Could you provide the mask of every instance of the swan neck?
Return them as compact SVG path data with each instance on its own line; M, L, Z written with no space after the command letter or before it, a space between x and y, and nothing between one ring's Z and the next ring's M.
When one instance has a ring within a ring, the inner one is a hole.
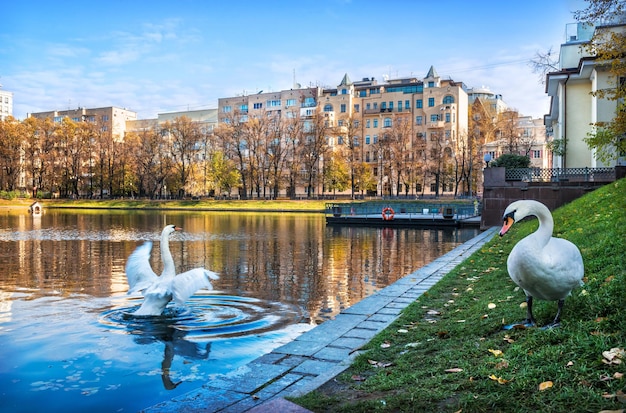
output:
M175 267L172 255L171 254L169 246L169 234L162 234L160 245L160 249L163 266L163 270L162 274L165 275L171 274L175 274Z
M549 241L552 236L553 231L554 223L552 216L548 208L542 205L542 206L536 209L535 214L537 217L539 222L539 226L534 235L537 236L542 246L546 245Z

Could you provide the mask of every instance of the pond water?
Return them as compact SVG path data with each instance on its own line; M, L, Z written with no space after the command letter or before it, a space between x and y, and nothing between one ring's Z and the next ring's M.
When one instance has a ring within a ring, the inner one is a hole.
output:
M50 209L41 217L32 217L25 211L0 210L0 405L4 411L23 412L42 410L49 412L134 412L197 388L218 374L230 372L293 338L479 234L477 229L389 229L358 227L326 227L323 214L58 210ZM162 228L170 222L184 228L170 237L170 246L178 272L201 266L220 274L213 291L199 291L183 306L169 305L162 316L148 317L131 316L143 299L139 296L129 296L124 267L128 255L146 240L155 240L150 261L156 273L160 273L159 239Z

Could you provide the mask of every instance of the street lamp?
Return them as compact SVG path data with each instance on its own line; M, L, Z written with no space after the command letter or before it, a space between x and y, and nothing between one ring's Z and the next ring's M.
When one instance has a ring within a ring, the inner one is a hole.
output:
M489 163L492 159L492 157L490 153L486 153L483 158L486 164L487 169L489 167Z

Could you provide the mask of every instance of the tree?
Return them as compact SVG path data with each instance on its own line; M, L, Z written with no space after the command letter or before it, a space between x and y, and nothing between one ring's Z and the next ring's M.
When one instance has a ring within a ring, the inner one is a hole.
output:
M319 173L319 163L324 157L328 149L328 145L326 139L327 133L330 127L327 120L322 113L318 111L313 115L311 119L305 121L303 132L304 134L304 142L299 146L299 150L297 156L301 156L302 161L305 168L307 187L307 197L311 198L313 194L314 188L317 188L317 181Z
M5 120L0 122L0 154L0 189L4 189L8 191L13 191L17 189L19 176L22 168L20 160L21 145L25 130L21 123L13 117L9 117Z
M171 141L171 153L178 178L175 183L175 188L181 198L185 196L186 192L186 188L190 178L193 174L193 169L195 165L194 161L199 150L199 143L201 140L201 134L199 129L199 125L186 116L176 118L171 122L166 122L163 126L163 130L168 131Z
M590 148L597 150L596 155L601 161L606 162L616 159L626 153L626 62L625 58L626 42L626 30L615 30L608 26L597 26L592 38L586 46L587 50L599 62L605 65L613 80L613 87L598 90L592 94L599 99L606 99L617 102L617 108L615 116L611 121L603 121L594 123L595 131L589 133L585 141ZM598 22L616 24L625 24L626 0L586 0L589 4L586 8L575 12L574 16L579 22L594 25Z
M350 179L349 165L339 153L332 152L325 160L324 165L324 185L325 189L333 192L340 191L344 191L348 188L350 183L349 179Z

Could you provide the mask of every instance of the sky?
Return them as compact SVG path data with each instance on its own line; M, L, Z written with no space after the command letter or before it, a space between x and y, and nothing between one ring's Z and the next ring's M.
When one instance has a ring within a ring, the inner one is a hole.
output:
M61 2L5 0L0 8L3 17L0 26L0 82L3 90L13 92L13 115L20 120L33 112L114 106L136 111L139 119L156 118L158 113L217 108L218 98L290 89L298 82L301 86L337 87L346 72L353 81L368 77L379 79L414 76L423 79L432 65L442 78L462 82L468 87L486 87L499 94L510 107L527 116L541 117L548 112L549 100L539 76L533 72L529 62L538 52L557 51L565 39L566 24L575 22L572 12L586 8L584 0L385 0L276 0L272 1L154 0L110 0L103 2L65 1Z

